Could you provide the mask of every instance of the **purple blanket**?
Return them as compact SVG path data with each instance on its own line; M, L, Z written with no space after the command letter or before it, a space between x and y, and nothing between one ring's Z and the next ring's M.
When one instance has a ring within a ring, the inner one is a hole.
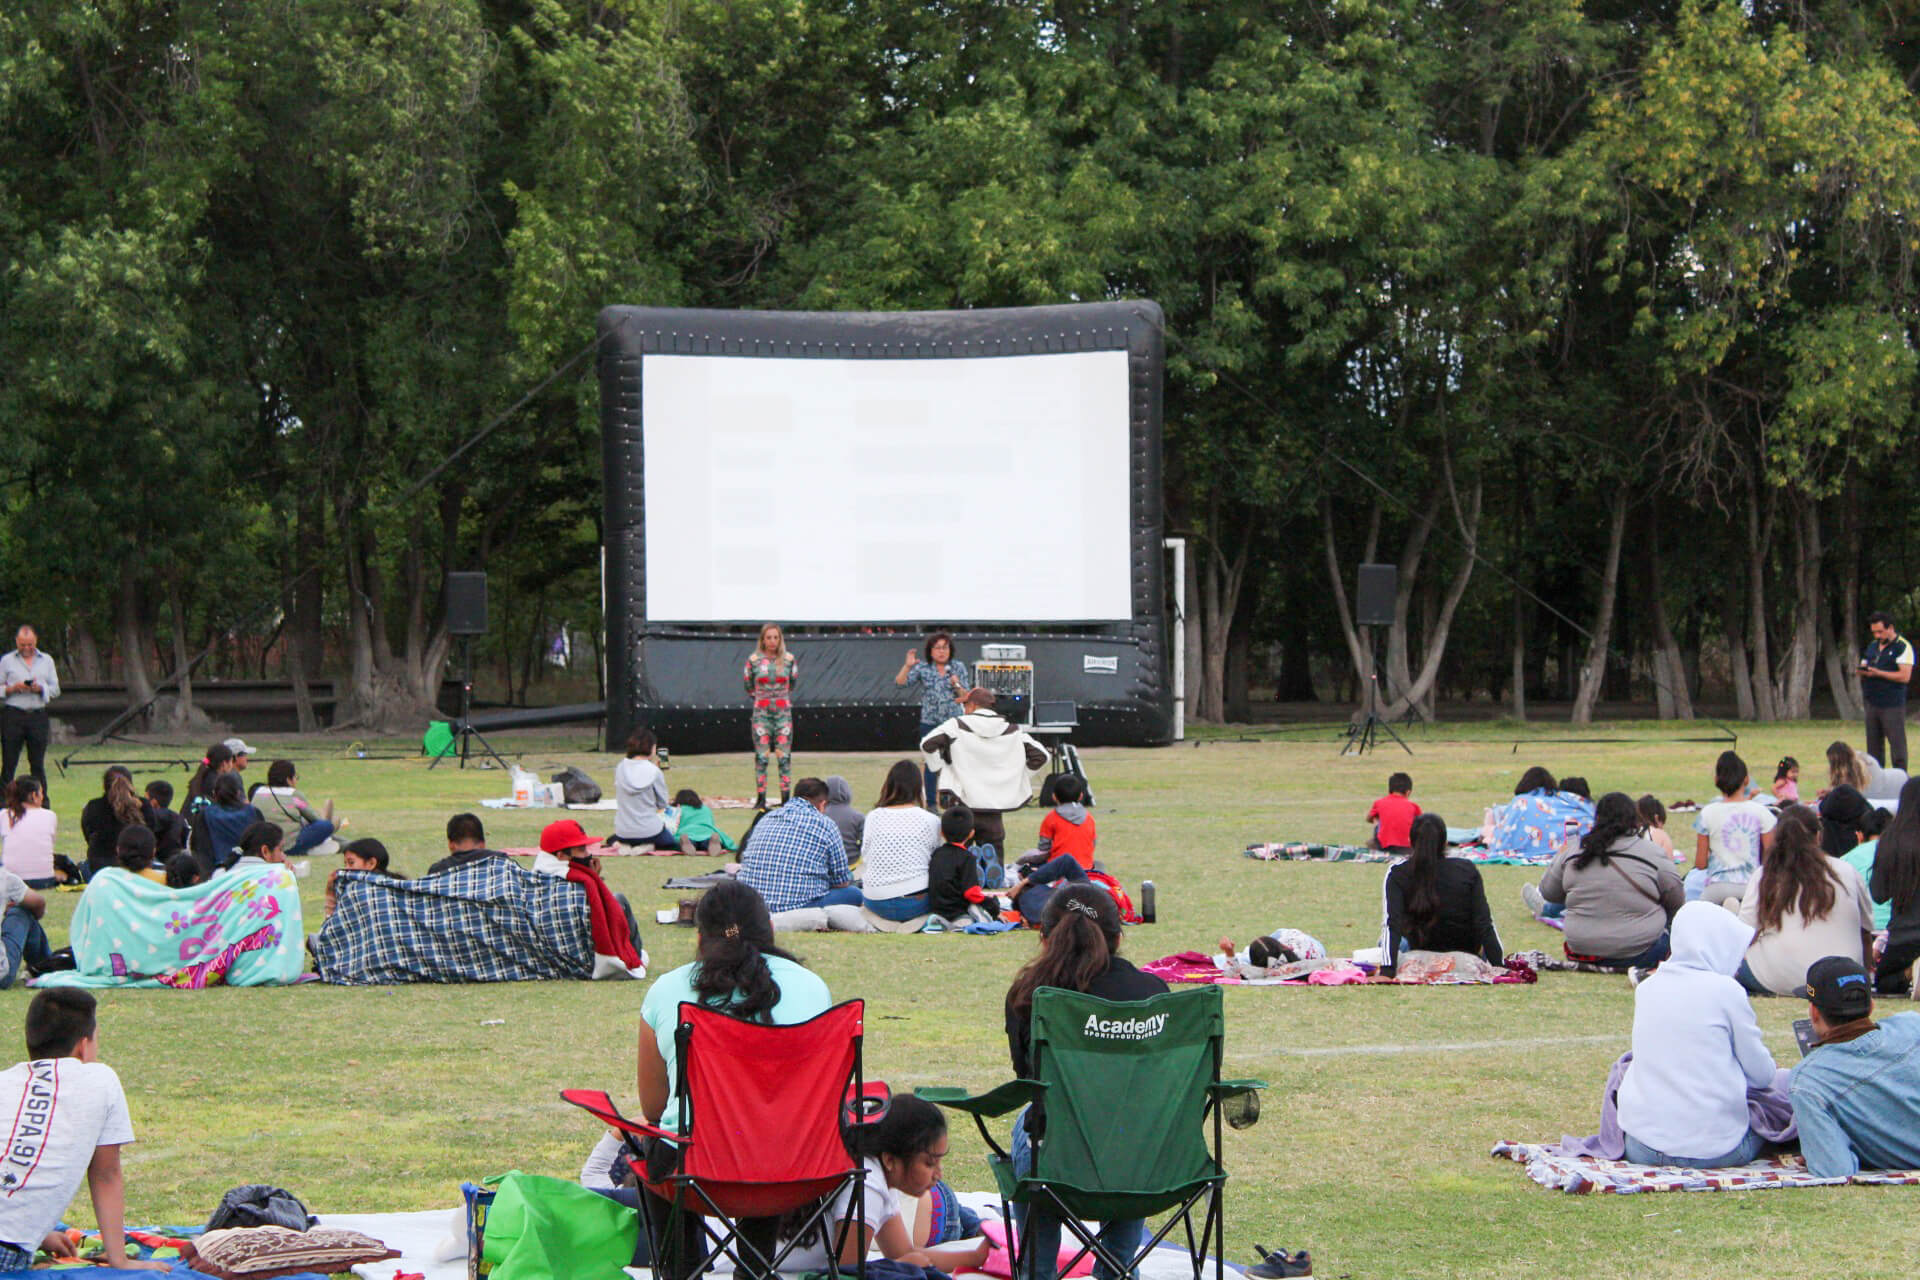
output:
M1612 1066L1604 1088L1599 1133L1585 1137L1563 1136L1559 1148L1561 1154L1611 1160L1623 1160L1625 1153L1625 1136L1617 1117L1617 1092L1632 1058L1630 1051L1621 1056ZM1798 1138L1788 1091L1789 1070L1779 1069L1768 1088L1748 1088L1749 1125L1769 1142L1782 1143Z

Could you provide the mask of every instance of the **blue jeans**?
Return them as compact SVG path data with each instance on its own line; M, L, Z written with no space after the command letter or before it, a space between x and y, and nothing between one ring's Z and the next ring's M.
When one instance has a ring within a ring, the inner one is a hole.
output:
M1015 1280L1052 1280L1057 1276L1062 1226L1061 1219L1042 1205L1014 1203L1015 1229L1022 1243ZM1145 1234L1145 1219L1101 1222L1098 1238L1103 1248L1124 1260L1131 1261ZM1031 1174L1033 1166L1033 1154L1026 1127L1028 1112L1023 1112L1015 1123L1012 1134L1011 1164L1017 1178ZM1096 1255L1093 1275L1099 1280L1117 1280L1113 1271ZM1138 1278L1137 1266L1128 1275ZM1043 1265L1035 1266L1035 1259L1042 1260Z
M864 896L859 886L844 886L821 894L806 902L799 904L801 909L812 908L822 908L837 905L861 905Z
M923 781L927 807L935 813L939 812L937 801L938 775L923 764ZM922 741L939 726L939 722L931 722L921 721L919 736L915 743Z
M1053 858L1038 868L1026 874L1027 888L1020 893L1016 908L1028 923L1037 923L1058 882L1088 882L1087 874L1073 856L1064 854Z
M929 913L927 892L923 891L919 893L884 899L864 898L864 908L887 920L897 922L904 922Z
M1735 1148L1721 1156L1710 1158L1688 1158L1672 1156L1645 1145L1629 1134L1625 1136L1626 1158L1633 1163L1704 1169L1728 1167L1748 1164L1757 1158L1768 1145L1767 1140L1750 1128L1745 1136Z
M1735 975L1736 979L1747 992L1753 995L1770 996L1775 994L1759 981L1744 958Z
M304 825L283 852L288 856L298 856L306 854L316 847L332 837L336 829L334 823L323 818Z
M1567 905L1563 902L1545 902L1539 914L1540 919L1555 919L1564 917Z
M4 944L6 971L0 978L0 989L10 988L22 975L22 960L38 968L45 963L51 954L50 944L38 919L22 907L13 906L6 909L4 919L0 921L0 944Z

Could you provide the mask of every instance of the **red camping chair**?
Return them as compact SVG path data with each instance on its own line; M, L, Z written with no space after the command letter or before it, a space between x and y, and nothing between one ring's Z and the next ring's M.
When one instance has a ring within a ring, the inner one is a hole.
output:
M846 1151L841 1125L872 1122L885 1112L886 1086L866 1084L862 1072L863 1000L842 1003L801 1024L773 1025L740 1019L705 1005L682 1002L676 1032L676 1113L665 1127L624 1118L604 1091L562 1090L562 1099L586 1110L622 1134L628 1159L645 1189L672 1206L667 1222L654 1222L647 1197L640 1199L657 1258L664 1242L678 1241L684 1214L700 1215L709 1249L693 1265L676 1268L687 1278L703 1275L723 1256L743 1275L772 1274L797 1246L821 1229L835 1199L857 1187L862 1172ZM810 1210L770 1259L740 1233L740 1220L780 1217ZM672 1171L657 1181L648 1179L642 1137L672 1143L682 1154ZM831 1243L830 1256L837 1258L851 1220ZM864 1229L861 1197L853 1193L850 1205Z

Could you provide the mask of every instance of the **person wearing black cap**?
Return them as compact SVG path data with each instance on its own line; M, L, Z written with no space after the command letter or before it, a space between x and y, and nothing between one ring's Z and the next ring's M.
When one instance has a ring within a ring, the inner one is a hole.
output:
M1789 1087L1803 1155L1810 1172L1819 1177L1847 1177L1863 1169L1908 1169L1920 1167L1920 1013L1905 1012L1874 1022L1872 980L1858 959L1829 955L1808 968L1806 984L1793 993L1808 998L1816 1045L1792 1070Z

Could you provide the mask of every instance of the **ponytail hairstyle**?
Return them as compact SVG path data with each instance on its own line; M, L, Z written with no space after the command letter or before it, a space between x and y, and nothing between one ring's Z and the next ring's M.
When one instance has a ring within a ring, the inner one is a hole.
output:
M232 752L222 744L216 743L208 748L197 771L190 780L187 787L185 805L189 805L194 801L208 798L212 779L219 774L223 766L231 763L234 757Z
M1774 781L1778 782L1788 779L1793 771L1800 767L1799 762L1793 757L1789 755L1781 758L1777 765Z
M22 820L28 801L35 796L42 794L42 788L37 778L30 775L23 775L6 784L4 795L4 803L11 822L17 823Z
M214 776L207 794L210 801L216 806L226 808L237 808L245 803L242 782L236 773L225 773Z
M1667 809L1657 797L1650 793L1637 800L1637 806L1643 829L1664 828L1667 817Z
M1429 932L1439 913L1438 877L1446 858L1446 827L1443 819L1435 813L1423 813L1413 821L1410 834L1411 853L1405 865L1407 881L1405 901L1413 935L1423 936Z
M1516 784L1514 790L1516 796L1535 791L1555 792L1560 789L1558 783L1550 771L1541 766L1533 766L1526 770Z
M1896 916L1908 916L1920 903L1920 777L1912 777L1903 785L1899 798L1899 806L1879 838L1875 854L1875 872L1884 876L1890 887L1893 910Z
M131 772L123 766L115 765L107 768L103 776L103 794L114 817L124 826L144 823L145 817L139 796L133 790Z
M263 856L267 851L280 847L284 840L284 831L278 824L262 821L250 824L243 833L238 846L241 856Z
M1122 920L1112 897L1105 889L1092 884L1073 883L1053 891L1041 916L1042 943L1038 955L1017 973L1007 995L1008 1008L1020 1019L1030 1015L1034 992L1044 986L1084 992L1108 969L1121 940Z
M1574 867L1584 868L1597 859L1601 865L1609 865L1609 848L1620 839L1637 835L1646 828L1638 806L1626 793L1612 792L1603 795L1597 803L1593 828L1582 840L1579 854L1571 861Z
M767 1020L782 995L766 958L775 956L799 963L797 958L777 945L766 903L759 893L746 883L734 879L712 887L699 900L695 910L697 966L690 985L700 1002L751 1020Z
M1813 810L1799 804L1785 807L1777 823L1773 845L1767 855L1758 883L1757 929L1760 933L1780 928L1786 912L1797 909L1803 922L1810 924L1827 917L1834 908L1837 895L1832 860L1821 847L1819 819Z

